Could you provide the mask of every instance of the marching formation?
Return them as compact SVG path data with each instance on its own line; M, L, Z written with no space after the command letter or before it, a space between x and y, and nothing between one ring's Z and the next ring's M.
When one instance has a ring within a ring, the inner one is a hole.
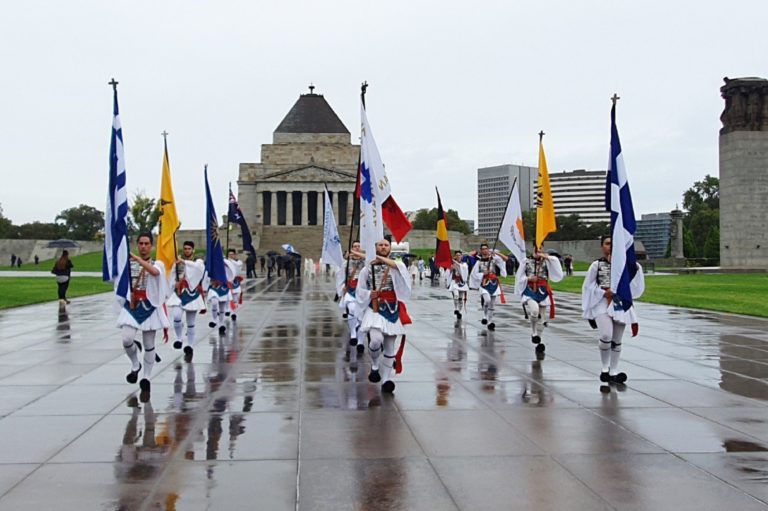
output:
M206 224L207 244L204 258L196 258L194 242L184 241L179 255L175 237L180 225L171 186L167 142L164 151L160 204L161 213L155 260L152 256L155 243L152 233L142 233L135 239L136 252L131 252L127 231L127 201L124 153L117 99L117 83L113 79L114 104L104 258L104 280L113 282L118 309L117 326L130 367L125 380L131 384L139 383L141 401L149 400L153 367L161 359L156 352L156 333L162 329L166 342L172 325L174 350L182 350L185 362L193 362L197 316L209 314L208 327L222 335L236 323L244 294L242 262L235 249L226 247L226 259L218 232L218 225L205 166ZM412 322L407 310L418 266L412 263L413 275L405 263L392 256L391 237L400 243L413 227L392 196L391 186L366 117L364 84L361 99L361 140L353 218L359 217L358 240L354 231L356 223L350 221L349 245L344 256L327 189L325 193L324 238L321 261L335 269L337 298L341 316L348 328L348 350L364 357L367 348L370 363L369 382L380 385L382 393L391 394L396 389L395 376L403 371L407 325ZM557 230L541 132L539 142L539 176L536 195L536 237L531 251L527 250L517 183L512 184L507 207L495 239L510 249L507 255L485 243L469 254L450 249L447 219L438 193L435 258L430 263L431 283L438 272L451 297L456 328L468 319L469 292L478 292L480 322L490 339L497 328L496 311L506 301L503 278L514 272L514 293L519 299L537 359L545 357L544 331L555 318L555 298L551 285L565 278L560 260L542 248L547 235ZM634 255L635 220L615 120L616 96L611 116L611 156L606 187L606 209L611 212L611 231L601 238L602 257L590 264L582 287L582 316L597 333L601 371L598 377L600 383L618 385L627 382L627 374L618 370L623 337L627 324L635 337L640 329L633 302L644 290L643 272ZM230 188L228 218L241 225L244 248L255 262L256 255L245 219ZM393 234L384 236L384 226Z

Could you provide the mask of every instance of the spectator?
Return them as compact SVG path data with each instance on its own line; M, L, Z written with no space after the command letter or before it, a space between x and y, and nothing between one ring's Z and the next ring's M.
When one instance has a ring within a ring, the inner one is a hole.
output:
M268 278L271 278L272 274L272 272L274 269L276 263L275 258L274 256L269 256L267 263L268 273Z
M256 264L256 258L254 253L248 252L246 259L246 278L255 278L256 276L255 268Z
M61 256L54 265L51 272L55 275L58 287L58 297L60 306L61 306L71 303L66 297L66 293L69 285L73 265L69 257L68 251L64 250Z
M17 257L16 255L12 253L11 258L11 267L15 267L16 265L16 261Z
M263 273L265 269L266 261L265 256L261 256L260 259L260 268L262 272Z
M34 257L34 264L37 265L39 264L39 258L36 254Z
M22 265L22 259L19 257L18 257L16 262L17 264L17 268L20 268Z

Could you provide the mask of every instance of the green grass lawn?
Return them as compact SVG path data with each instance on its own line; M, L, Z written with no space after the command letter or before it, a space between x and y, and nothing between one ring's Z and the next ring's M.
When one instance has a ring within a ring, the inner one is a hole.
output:
M735 313L764 317L768 317L768 274L709 274L705 275L645 275L646 291L638 301ZM552 284L553 289L557 291L581 292L584 277L567 277L561 282ZM513 284L514 278L508 278L504 281Z
M38 303L58 300L56 279L51 275L51 278L33 277L0 277L0 309L4 309ZM70 282L67 297L71 298L110 291L113 289L113 285L102 281L100 277L73 277Z

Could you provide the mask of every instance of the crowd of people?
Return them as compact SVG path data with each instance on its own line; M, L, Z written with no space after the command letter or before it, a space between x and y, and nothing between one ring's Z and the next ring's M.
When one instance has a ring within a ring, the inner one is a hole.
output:
M380 385L383 393L394 393L395 375L401 372L407 326L411 321L407 308L413 286L427 281L436 286L445 286L452 299L454 320L459 326L468 314L469 295L476 292L480 313L479 322L491 333L497 328L496 309L506 299L501 278L515 275L514 294L519 298L524 319L530 324L531 340L538 357L544 357L544 330L555 318L555 297L550 285L573 273L572 262L539 249L521 261L483 244L474 252L453 251L450 268L439 267L433 255L427 259L411 254L393 259L389 240L383 239L376 243L376 255L367 261L358 241L354 242L344 260L344 267L336 269L338 303L348 330L348 351L362 357L367 349L371 362L368 381ZM137 252L130 255L130 297L119 310L117 325L121 331L122 346L131 365L125 381L140 384L140 399L149 400L153 367L160 359L155 350L156 332L173 335L173 349L182 350L186 362L193 361L197 315L210 313L208 327L224 335L230 323L236 322L244 294L243 278L256 277L258 262L263 276L300 276L303 265L305 273L314 276L323 265L294 253L279 254L270 252L260 257L248 253L243 264L235 249L229 249L225 261L226 280L209 279L203 259L196 257L194 242L185 241L169 275L162 263L151 258L154 241L152 233L141 233L136 240ZM622 307L621 300L611 290L611 237L601 239L603 257L593 262L587 271L582 292L583 316L597 332L601 365L600 382L610 384L623 384L628 378L619 368L622 340L627 324L637 335L637 318L634 307ZM52 270L57 279L59 304L69 303L66 294L74 265L65 249ZM633 296L639 297L645 288L640 265L631 285Z

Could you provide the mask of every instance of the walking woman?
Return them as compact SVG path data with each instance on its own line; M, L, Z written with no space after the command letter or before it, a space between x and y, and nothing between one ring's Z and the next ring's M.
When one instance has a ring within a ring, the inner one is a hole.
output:
M65 305L71 302L66 298L66 294L69 284L73 264L69 258L68 250L64 250L60 258L56 262L52 270L52 272L56 277L58 288L58 297L60 305Z

